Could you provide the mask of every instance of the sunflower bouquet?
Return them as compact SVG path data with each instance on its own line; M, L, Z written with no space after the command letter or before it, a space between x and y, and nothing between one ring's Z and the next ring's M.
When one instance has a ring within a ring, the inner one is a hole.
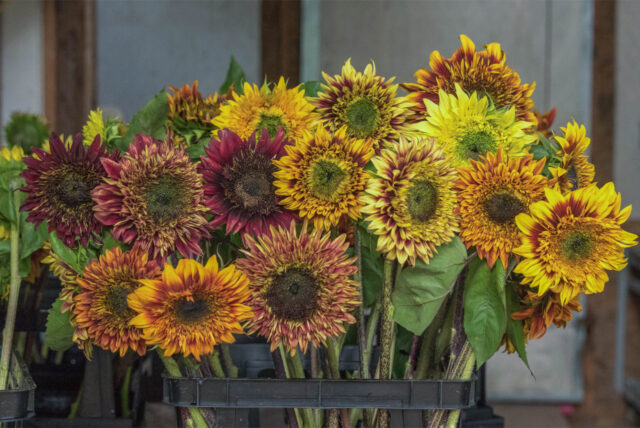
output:
M49 264L64 286L50 314L47 334L53 347L74 342L90 357L94 346L119 354L145 354L150 346L159 353L170 376L237 376L228 345L244 333L267 340L276 362L290 378L304 378L303 357L309 356L312 377L363 379L467 379L499 349L518 355L527 366L526 343L543 336L551 324L562 328L581 307L581 295L603 292L609 270L622 270L626 264L623 250L636 244L636 236L621 229L632 208L623 208L613 183L595 184L594 168L585 154L589 142L584 125L571 122L553 133L554 110L543 115L533 109L534 84L523 84L496 42L477 52L474 43L462 34L460 47L449 59L434 51L427 67L415 72L416 82L399 84L378 75L372 62L360 73L347 60L339 74L292 87L282 77L275 84L251 85L234 59L219 93L203 97L196 83L157 94L128 124L94 111L82 134L67 141L52 133L47 145L24 158L22 210L36 227L48 226ZM388 411L331 411L325 416L329 426L389 426ZM460 412L439 410L424 412L427 427L456 426ZM340 350L349 343L359 346L359 371L345 372L339 365ZM297 426L322 427L321 412L296 411ZM206 409L191 408L184 416L198 427L214 424Z

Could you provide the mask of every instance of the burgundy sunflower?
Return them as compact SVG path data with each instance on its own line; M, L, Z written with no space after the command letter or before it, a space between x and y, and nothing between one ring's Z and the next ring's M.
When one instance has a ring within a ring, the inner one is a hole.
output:
M160 141L146 135L138 135L119 163L104 158L103 163L108 175L102 184L93 190L92 196L96 204L94 208L96 218L105 225L114 227L111 232L114 238L150 254L153 259L161 262L176 250L186 258L202 253L198 243L202 238L209 237L209 228L204 215L207 210L203 203L204 195L201 176L185 151L174 147L171 142Z
M317 228L308 234L306 221L299 236L296 231L296 224L292 221L288 229L271 227L269 234L254 238L249 235L243 236L245 258L237 260L237 265L248 277L251 294L247 302L254 314L247 327L250 333L257 332L269 340L272 352L281 344L292 354L299 348L305 353L309 343L319 347L330 337L335 337L345 332L344 325L354 323L355 319L351 313L359 303L359 294L354 281L349 278L357 271L354 260L346 252L349 245L344 234L331 241L329 233L324 234Z
M227 234L240 232L244 233L261 234L267 231L271 225L287 225L291 220L296 218L296 214L279 205L280 199L276 194L273 173L277 170L272 161L286 155L285 146L289 143L281 127L274 138L270 139L268 132L264 129L261 136L258 140L255 133L248 139L243 139L234 133L226 129L219 132L218 137L211 140L199 166L199 170L205 181L204 190L206 199L205 203L215 217L211 224L214 227L225 225Z
M26 180L26 186L21 189L29 195L19 209L29 213L27 219L37 227L44 221L48 222L49 232L56 231L58 237L69 247L73 247L77 238L82 246L86 245L92 234L100 234L102 224L95 218L93 210L95 204L91 197L91 191L100 184L107 174L101 162L101 157L115 163L118 158L117 153L109 154L97 136L88 148L83 145L81 133L75 136L71 145L67 148L57 134L52 133L49 140L50 154L36 147L32 155L23 159L27 167L20 175Z
M117 246L111 250L106 250L105 254L94 260L86 267L82 275L76 278L76 283L80 288L80 293L74 298L75 304L73 309L78 330L85 329L91 341L105 350L118 353L123 356L129 348L141 355L145 355L146 343L142 336L142 331L129 324L136 314L127 304L128 295L142 286L140 279L154 280L161 278L162 270L154 261L149 261L147 254L137 250L124 252Z

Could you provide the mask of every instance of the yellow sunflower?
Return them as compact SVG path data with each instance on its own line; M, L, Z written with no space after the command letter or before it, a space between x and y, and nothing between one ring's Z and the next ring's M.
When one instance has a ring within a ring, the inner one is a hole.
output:
M516 121L515 108L502 109L498 110L487 97L480 97L476 91L469 95L457 84L454 95L441 90L438 104L428 100L424 100L429 114L426 119L415 127L427 136L435 138L438 145L442 146L446 154L456 166L468 165L470 159L475 159L490 152L495 153L499 147L503 148L507 156L514 157L522 156L527 153L526 145L536 141L536 136L525 133L525 129L531 126L531 122Z
M516 218L516 224L523 234L522 244L513 251L523 258L513 271L524 276L523 283L537 290L539 296L550 290L560 294L560 301L563 306L582 292L589 294L602 292L608 279L607 270L622 270L626 265L624 249L635 245L637 236L624 230L620 227L628 218L631 212L631 205L621 210L621 196L615 190L613 183L607 183L601 189L594 185L578 189L564 195L557 189L545 189L546 200L536 202L530 206L530 214L519 214Z
M335 131L343 126L347 126L347 134L351 137L367 139L373 139L375 147L383 147L385 143L396 139L406 128L406 120L410 112L407 108L410 104L405 97L396 97L398 85L392 83L395 78L387 79L376 75L375 64L371 63L366 66L363 72L357 72L348 59L342 69L341 74L333 77L323 72L326 83L321 85L322 90L314 100L322 121L331 131Z
M520 234L514 220L517 214L528 212L529 205L544 198L544 188L548 186L546 177L540 174L545 164L545 160L533 161L533 154L522 158L507 158L500 147L496 155L489 153L478 162L471 160L469 167L458 167L459 179L456 183L459 204L456 212L460 217L460 237L468 248L475 246L478 256L482 259L486 259L491 268L499 258L503 266L507 267L509 257L513 249L520 244Z
M444 59L438 50L431 53L429 64L431 71L423 67L414 73L417 83L405 83L400 86L409 92L408 98L414 103L412 108L420 117L426 113L424 100L438 101L439 90L443 90L450 94L455 92L455 85L459 84L464 90L470 92L477 91L488 95L498 108L515 107L517 118L535 124L535 116L531 110L534 105L531 96L535 88L535 82L528 84L522 84L519 74L506 64L506 56L499 43L491 43L485 46L485 50L477 51L475 45L471 39L463 34L459 36L462 44L450 59Z
M362 209L371 230L378 236L377 250L386 254L388 259L397 259L401 264L408 260L414 266L417 257L428 263L439 245L449 242L458 230L458 219L455 214L456 198L454 187L457 176L442 150L436 146L432 139L419 138L410 140L400 136L399 142L392 144L371 160L376 170L376 175L368 181L366 192L361 198L365 205Z
M132 326L142 329L142 335L149 345L158 344L167 357L179 352L187 357L192 354L199 361L201 356L213 352L215 345L223 342L230 343L234 341L233 334L243 334L242 322L252 317L251 309L245 303L249 296L249 282L246 276L232 264L219 271L216 256L212 256L204 266L193 259L180 259L176 268L166 263L161 279L149 279L141 280L142 286L128 296L129 307L138 313L130 322Z
M82 131L83 143L86 146L90 146L97 135L101 137L101 141L105 141L106 136L102 110L98 108L90 112L87 123L83 127Z
M315 107L308 102L299 86L288 90L285 81L282 76L276 86L271 90L266 84L261 87L244 82L244 93L240 95L234 92L231 100L221 106L220 114L212 120L212 124L220 129L228 128L243 139L247 139L256 131L260 134L262 130L266 128L272 140L276 135L279 127L283 128L288 139L299 140L308 129L309 131L317 116L313 111Z
M373 140L364 140L347 137L347 128L343 126L332 136L325 128L319 125L314 135L308 133L294 145L284 146L288 154L273 162L278 169L274 174L276 190L276 194L282 197L280 204L291 210L298 211L302 218L307 218L314 223L315 227L327 229L338 224L341 217L345 215L355 220L361 216L360 211L362 204L358 199L358 194L365 189L368 174L364 167L373 155Z
M595 175L595 166L588 161L588 156L584 154L590 143L590 139L586 135L586 129L584 125L579 125L574 121L567 124L566 128L560 128L563 132L563 137L555 136L556 141L559 143L561 148L557 153L561 158L561 163L559 167L555 168L550 168L553 177L556 178L561 191L565 193L577 188L583 188L589 185L593 182Z

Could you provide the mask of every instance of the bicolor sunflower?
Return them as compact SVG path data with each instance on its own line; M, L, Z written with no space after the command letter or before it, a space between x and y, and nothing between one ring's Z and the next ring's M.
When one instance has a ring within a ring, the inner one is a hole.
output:
M501 146L507 155L513 157L522 156L527 153L526 145L536 141L536 136L528 134L523 130L533 125L529 122L517 121L514 108L496 109L489 99L474 92L470 96L457 84L454 94L448 94L444 90L440 90L440 98L437 104L429 100L424 101L429 114L424 121L416 125L416 129L435 139L456 166L469 165L469 159L476 159L490 152L495 153Z
M534 109L533 112L536 118L537 123L537 127L536 131L542 135L546 138L549 138L553 135L552 128L556 115L558 109L554 108L542 114L540 111Z
M148 255L139 250L123 251L116 246L90 263L75 280L81 291L74 299L75 304L74 308L75 320L79 329L86 329L90 341L103 349L123 355L130 349L143 356L146 351L146 343L141 336L141 330L129 324L136 314L128 305L127 300L129 295L141 286L141 279L154 280L161 277L161 268L153 261L149 261Z
M348 59L342 68L341 74L331 77L326 73L322 73L326 83L321 85L322 91L318 93L318 97L313 99L320 115L320 119L333 133L345 125L349 137L361 139L372 139L376 148L383 147L388 142L396 139L407 128L406 121L410 111L406 108L410 105L405 97L397 97L398 84L393 84L394 78L388 79L377 75L374 63L368 64L362 72L357 72Z
M449 242L458 230L458 218L455 213L456 205L456 196L454 188L457 174L443 152L432 139L418 138L410 140L400 136L399 142L392 144L371 160L376 170L375 176L369 179L365 194L361 197L364 204L362 212L367 215L365 220L369 222L369 228L378 236L377 250L386 254L387 259L397 259L401 264L408 260L414 266L417 257L427 264L439 245Z
M586 129L584 125L578 125L575 121L568 123L566 127L561 128L563 137L555 136L555 140L561 145L558 154L561 158L560 166L556 168L550 168L553 177L557 179L558 186L563 193L566 193L577 188L583 188L590 185L593 181L595 176L595 166L588 161L588 156L584 154L590 143L590 139L586 135Z
M271 139L264 130L258 140L253 133L248 139L243 139L229 130L220 130L216 138L212 138L198 167L204 181L205 204L215 216L211 223L213 227L224 225L227 234L238 233L263 234L273 225L288 225L291 220L298 217L294 213L279 205L280 198L276 194L276 189L273 182L276 168L273 162L285 154L285 148L289 143L281 129Z
M204 201L202 178L184 150L173 147L171 142L160 141L148 136L139 134L118 163L110 159L101 160L108 174L103 183L92 191L95 215L102 224L113 227L111 233L114 238L150 254L151 257L161 263L176 250L185 257L201 254L199 242L202 238L209 236L209 226L204 216L207 211Z
M56 134L51 134L49 142L51 153L35 147L32 156L24 158L27 169L20 174L26 181L26 186L21 189L29 195L19 209L29 213L27 219L37 227L44 221L48 221L49 231L56 231L58 237L69 247L74 247L77 238L81 246L85 246L92 235L101 233L102 225L95 217L93 209L95 205L90 193L100 184L107 173L101 162L101 158L114 164L118 159L118 154L108 154L98 136L88 148L83 145L81 134L76 135L71 146L67 147Z
M507 158L500 147L496 155L489 153L479 161L471 160L469 167L458 167L459 180L455 183L459 202L456 212L460 218L460 237L467 249L474 246L480 259L486 259L491 269L498 259L507 267L509 257L515 247L519 246L521 239L519 230L515 223L515 218L519 213L528 213L530 204L544 199L544 188L548 186L547 178L541 175L546 160L533 161L533 155L528 155L522 158Z
M601 189L594 185L579 189L563 195L558 189L545 189L545 200L533 203L529 208L530 214L523 213L516 216L516 224L523 234L522 244L513 251L523 258L513 271L524 276L523 283L537 290L538 295L543 295L549 290L559 294L561 304L565 305L582 292L589 294L602 292L608 279L607 270L622 270L626 265L624 249L635 245L637 236L624 230L620 227L628 218L631 212L631 205L621 210L621 196L615 190L613 183L607 183Z
M295 145L286 147L287 155L273 162L278 169L274 174L276 193L284 199L279 202L288 209L297 211L302 218L306 218L313 222L316 228L328 229L332 226L336 226L343 215L353 219L361 218L360 210L363 204L359 199L359 195L365 188L368 175L365 166L374 154L373 141L352 138L347 135L347 127L343 126L332 135L323 126L318 126L314 135L307 133L303 139L297 141Z
M198 82L196 79L192 86L185 84L179 89L170 85L169 88L173 93L171 94L167 93L169 105L169 121L173 120L178 117L187 122L194 122L201 126L207 127L211 125L211 121L220 113L220 106L222 99L216 92L213 96L210 93L205 99L198 90Z
M221 106L220 114L211 123L220 129L227 128L238 135L243 139L248 139L256 130L260 135L263 129L267 130L271 138L275 138L279 128L283 127L286 137L296 141L302 137L305 131L309 130L317 117L313 105L308 102L304 95L304 90L298 86L287 90L285 81L282 76L279 81L272 89L266 84L261 87L245 82L243 88L245 92L241 95L234 92L231 100Z
M247 303L255 313L247 326L249 333L258 333L268 339L272 352L281 345L293 355L298 347L304 353L310 343L317 347L326 343L327 338L339 336L345 332L344 324L351 324L356 321L351 312L359 305L359 292L350 276L356 272L355 260L346 253L349 246L343 234L332 241L329 234L316 229L309 233L305 222L299 235L296 231L296 224L292 221L288 228L272 227L269 234L254 238L248 235L244 235L244 257L237 261L238 266L248 276L251 292Z
M175 269L169 264L165 265L161 278L141 280L142 286L129 295L128 300L129 307L138 313L129 323L134 327L142 330L142 335L149 345L158 345L167 357L180 352L185 356L193 355L199 362L201 356L212 353L216 344L234 342L233 334L243 334L242 322L252 317L251 309L245 303L249 295L248 278L232 264L219 271L216 255L208 260L205 266L192 259L180 259Z
M537 293L529 291L525 295L520 302L527 308L511 314L511 318L515 320L522 320L525 338L525 342L543 337L547 330L552 324L560 328L564 328L569 321L573 318L573 312L581 312L582 308L579 295L564 304L561 304L559 294L549 291L543 296L538 296Z
M425 100L438 102L441 89L450 94L455 93L455 84L460 85L465 91L486 94L499 109L511 107L515 107L517 119L535 124L535 117L531 110L535 106L531 96L535 88L535 82L530 84L523 84L518 73L506 64L506 56L499 43L491 43L485 46L484 50L478 52L472 40L464 34L460 35L461 47L448 59L443 58L439 51L431 52L429 64L431 69L421 68L414 73L417 83L405 83L400 86L409 92L407 98L413 102L412 108L420 120L428 112L425 106Z

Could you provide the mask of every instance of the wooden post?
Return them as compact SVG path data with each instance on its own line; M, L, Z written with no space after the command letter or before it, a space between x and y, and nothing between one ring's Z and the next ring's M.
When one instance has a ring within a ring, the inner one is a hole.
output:
M269 82L277 81L283 75L288 82L289 87L299 82L300 60L300 24L301 4L300 0L262 0L261 7L261 37L262 73Z

